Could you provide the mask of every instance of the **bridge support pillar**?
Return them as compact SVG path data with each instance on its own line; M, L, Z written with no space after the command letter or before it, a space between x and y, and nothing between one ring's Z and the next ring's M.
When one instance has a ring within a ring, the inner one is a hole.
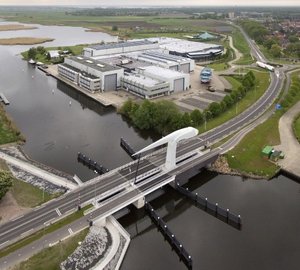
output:
M139 199L132 204L138 209L142 208L143 206L144 208L145 202L145 197L143 197Z

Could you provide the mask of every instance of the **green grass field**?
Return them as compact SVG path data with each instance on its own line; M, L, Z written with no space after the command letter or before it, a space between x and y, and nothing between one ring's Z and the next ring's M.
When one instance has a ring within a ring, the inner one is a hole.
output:
M43 203L48 201L58 196L60 194L50 194L36 187L21 180L15 179L13 179L13 185L11 189L10 189L14 198L15 198L18 204L19 205L23 207L29 207L31 208L42 204Z
M228 67L227 63L221 62L223 63L216 63L210 64L207 66L213 69L213 70L218 71L226 70Z
M293 124L293 127L294 133L296 137L300 144L300 114L295 120Z
M199 132L202 133L218 126L235 117L237 112L239 114L251 106L255 101L261 97L266 90L269 84L269 73L265 72L262 73L260 72L253 71L257 81L257 87L255 87L255 90L250 91L246 93L246 94L240 101L225 112L219 116L208 121L207 120L206 131L205 129L205 125L203 125L199 128ZM237 80L232 77L229 79L226 75L226 79L230 80L231 81L229 82L233 84L233 87L237 87L239 86L239 82Z
M250 48L243 35L239 30L235 29L232 34L233 42L234 47L244 55L239 59L239 60L235 62L235 64L244 65L253 63L254 61L251 56L250 53Z
M60 263L67 259L75 250L78 246L78 242L82 242L85 238L88 233L88 229L86 229L56 245L52 247L47 248L38 253L27 260L14 267L13 270L45 270L43 269L52 270L60 270Z
M285 109L278 111L274 114L266 121L257 127L252 131L245 136L242 140L237 147L227 153L226 156L229 164L231 168L235 169L242 172L252 173L263 176L271 177L275 175L279 168L278 166L264 159L261 154L262 148L267 145L276 145L280 144L280 137L278 128L278 124L279 120L283 113L295 104L300 98L300 91L295 95L290 95L288 105ZM289 91L294 87L300 83L299 72L293 74L291 78L291 86Z

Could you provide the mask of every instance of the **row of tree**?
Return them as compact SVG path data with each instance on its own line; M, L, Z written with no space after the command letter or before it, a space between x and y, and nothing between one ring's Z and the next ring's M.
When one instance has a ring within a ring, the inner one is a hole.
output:
M178 108L173 102L164 100L156 102L151 102L147 100L140 104L136 103L129 99L120 109L119 112L131 120L136 127L142 130L153 130L159 134L165 135L175 130L190 126L197 127L201 126L205 121L216 117L231 107L243 97L249 90L253 89L255 82L255 77L252 71L251 71L241 78L241 82L242 86L238 89L225 96L223 100L220 103L212 102L207 109L202 112L197 109L189 113L181 113Z

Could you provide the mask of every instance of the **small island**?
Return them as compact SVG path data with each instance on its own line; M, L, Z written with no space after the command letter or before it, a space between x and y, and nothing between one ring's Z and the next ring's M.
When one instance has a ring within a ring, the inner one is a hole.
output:
M55 39L49 38L42 38L24 37L17 37L15 38L8 38L0 39L0 45L30 45L39 44L52 41Z
M10 24L6 25L0 25L0 31L11 31L26 30L37 29L37 27L31 26L27 26L20 24Z

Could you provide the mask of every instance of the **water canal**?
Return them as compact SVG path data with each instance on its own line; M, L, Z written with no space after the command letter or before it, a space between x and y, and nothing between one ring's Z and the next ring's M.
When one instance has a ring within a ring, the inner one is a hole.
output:
M242 216L243 226L240 232L199 209L170 189L167 194L156 200L152 205L159 211L178 238L192 255L195 269L243 269L247 270L262 269L297 269L300 252L299 244L300 240L300 185L285 176L280 176L270 181L251 180L238 177L224 176L211 173L202 173L193 179L189 186L200 194ZM113 168L131 160L119 146L120 136L126 138L131 145L138 149L152 141L150 135L137 132L112 109L106 109L76 93L70 88L45 75L22 60L18 54L31 46L16 46L12 47L0 46L0 73L1 89L12 103L6 109L28 140L24 146L26 153L36 160L71 174L75 173L86 180L95 175L78 163L75 157L78 151L85 152L108 168ZM132 214L121 219L121 222L134 237L122 266L121 270L172 269L186 269L157 230L150 223L142 211L133 211ZM53 37L55 41L44 44L44 46L58 46L97 42L112 39L109 35L98 33L89 33L80 28L49 26L38 26L39 29L0 33L0 37L24 36Z

